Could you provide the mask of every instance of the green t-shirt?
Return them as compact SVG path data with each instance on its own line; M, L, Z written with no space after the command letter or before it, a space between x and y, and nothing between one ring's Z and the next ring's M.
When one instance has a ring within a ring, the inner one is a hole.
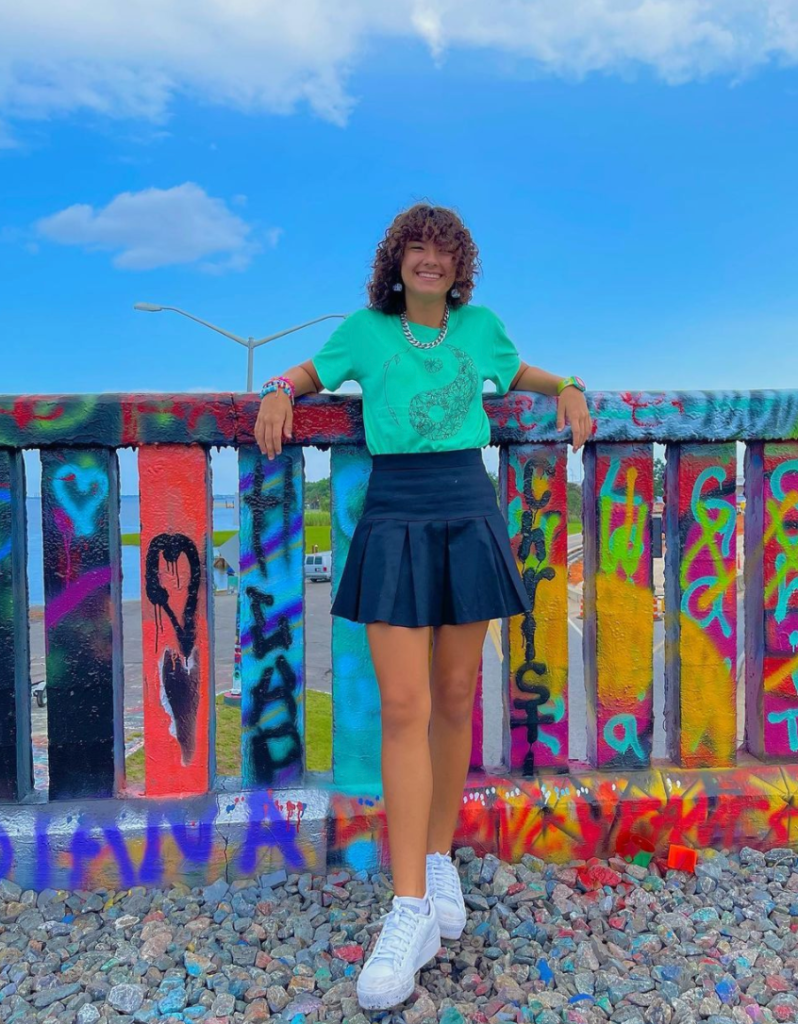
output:
M483 448L490 441L490 425L482 403L483 381L493 380L498 394L505 395L520 366L520 357L501 320L486 306L465 305L451 310L445 342L425 351L414 346L404 336L399 317L364 307L346 318L312 360L323 387L334 392L345 380L354 380L361 385L366 444L371 455ZM435 339L441 328L409 323L414 337L424 343Z

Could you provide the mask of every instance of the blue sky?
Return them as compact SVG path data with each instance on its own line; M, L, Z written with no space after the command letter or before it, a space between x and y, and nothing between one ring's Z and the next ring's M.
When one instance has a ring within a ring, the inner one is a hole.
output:
M660 2L674 11L666 31L641 0L595 0L583 17L551 28L552 11L577 11L573 3L516 5L503 12L479 0L465 0L456 19L446 3L400 3L390 15L353 2L346 24L324 25L327 10L304 1L274 24L274 5L243 3L220 24L217 8L203 2L181 36L179 5L164 1L146 33L117 3L100 33L87 0L72 5L72 25L27 23L23 11L0 49L0 266L4 393L244 389L247 354L239 346L176 315L135 313L134 301L178 305L239 334L261 336L326 313L360 307L374 247L395 213L420 197L459 209L480 247L484 273L474 298L500 313L526 361L560 373L580 373L592 389L788 388L798 375L797 215L798 123L797 18L777 3ZM255 355L257 380L311 357L332 329L323 323L266 346ZM233 464L220 460L216 490L233 489ZM307 459L311 478L322 473L325 459L314 452ZM783 17L780 27L757 19L769 7ZM548 22L534 23L535 9L550 8ZM133 461L124 460L123 490Z

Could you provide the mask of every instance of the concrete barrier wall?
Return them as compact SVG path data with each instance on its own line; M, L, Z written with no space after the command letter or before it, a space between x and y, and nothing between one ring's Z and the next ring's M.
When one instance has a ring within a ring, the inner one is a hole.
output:
M34 886L153 884L345 865L357 870L386 864L388 854L379 777L379 698L363 625L333 620L333 767L330 777L307 771L303 551L303 446L331 448L333 591L337 585L371 471L358 396L305 396L296 403L293 443L273 462L258 453L252 432L259 401L252 395L0 396L0 801L0 873ZM663 855L669 842L718 847L788 845L795 833L798 742L798 447L798 391L590 394L596 432L584 451L584 639L588 763L577 763L569 754L566 436L556 431L554 400L526 393L484 397L500 459L501 506L532 610L503 624L504 767L485 775L475 753L456 841L515 860L525 852L560 861L652 849ZM210 446L235 446L239 453L241 512L242 775L219 792L215 774ZM138 447L140 468L145 777L144 795L130 795L124 777L124 674L121 654L119 492L116 449ZM41 449L50 792L34 792L32 782L23 449ZM665 606L667 763L652 761L653 706L652 442L667 444ZM737 553L736 441L745 442L745 516L746 740L742 750L736 745ZM481 703L478 699L473 735L482 736Z

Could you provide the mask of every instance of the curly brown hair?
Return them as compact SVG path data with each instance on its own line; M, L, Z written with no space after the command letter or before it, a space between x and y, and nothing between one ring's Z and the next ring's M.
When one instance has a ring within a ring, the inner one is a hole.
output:
M400 269L406 245L414 238L451 246L456 252L455 286L459 292L459 297L453 298L450 291L447 301L453 309L469 303L477 277L481 270L477 246L458 214L449 209L420 202L397 215L378 245L373 263L372 276L367 285L369 299L368 306L387 314L398 314L405 310L405 291L393 291L393 285L401 280Z

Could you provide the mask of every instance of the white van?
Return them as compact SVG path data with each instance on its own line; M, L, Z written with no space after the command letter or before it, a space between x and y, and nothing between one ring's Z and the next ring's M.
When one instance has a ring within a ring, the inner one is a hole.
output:
M331 552L317 552L305 555L305 566L304 570L305 578L314 581L331 581Z

